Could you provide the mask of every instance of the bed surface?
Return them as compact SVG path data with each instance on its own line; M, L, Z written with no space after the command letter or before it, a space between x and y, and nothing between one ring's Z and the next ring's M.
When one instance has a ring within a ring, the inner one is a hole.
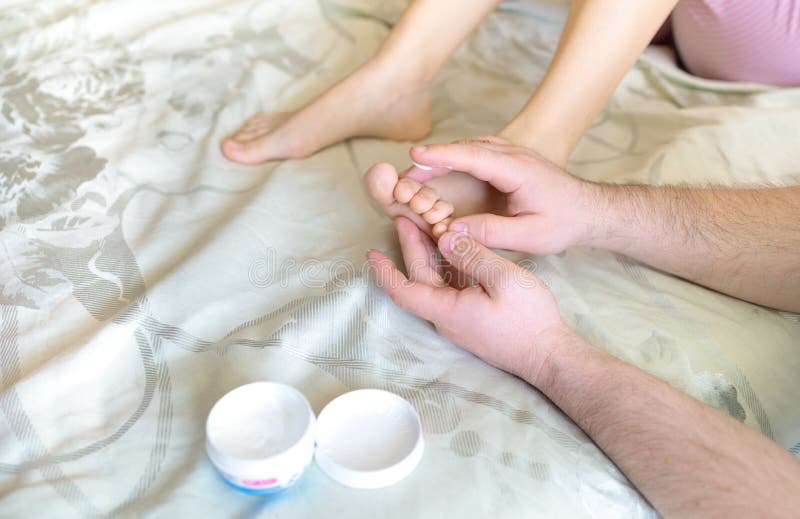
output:
M203 0L142 3L131 0L11 2L0 3L0 516L84 517L98 515L172 517L649 517L655 512L581 430L539 393L441 339L428 324L396 308L365 276L363 253L369 246L400 254L391 222L372 206L359 184L364 170L381 160L406 168L409 144L357 138L302 160L247 167L227 162L217 144L255 110L295 109L372 54L406 4L402 1ZM799 318L732 299L603 251L578 249L534 259L536 272L550 284L569 323L597 345L721 409L791 449L800 443L800 328ZM653 183L778 184L800 182L800 91L701 81L678 70L664 51L650 50L631 71L573 157L569 170L592 180ZM422 415L427 449L418 470L398 485L377 491L350 490L331 481L314 465L290 491L269 500L239 494L224 485L204 454L204 420L213 403L231 388L256 380L285 381L304 392L317 414L328 401L353 388L383 388L409 399ZM494 132L520 108L547 65L566 13L562 1L506 2L457 53L436 81L432 143Z

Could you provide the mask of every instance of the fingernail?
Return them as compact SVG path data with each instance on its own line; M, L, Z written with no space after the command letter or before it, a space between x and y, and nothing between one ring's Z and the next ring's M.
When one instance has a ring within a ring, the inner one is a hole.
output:
M417 162L412 159L412 163L418 168L425 171L429 171L435 169L445 169L450 170L454 169L450 166L440 165L427 165L421 164Z
M412 148L412 152L417 153L424 153L427 149L427 147L423 145L421 146L416 146Z
M465 236L469 234L467 224L464 222L452 222L448 230L459 233Z
M425 171L429 171L433 169L433 167L421 164L417 162L412 159L412 162L416 167Z
M470 241L468 235L462 234L454 234L449 243L450 251L453 256L460 256L466 253L469 249L470 245Z

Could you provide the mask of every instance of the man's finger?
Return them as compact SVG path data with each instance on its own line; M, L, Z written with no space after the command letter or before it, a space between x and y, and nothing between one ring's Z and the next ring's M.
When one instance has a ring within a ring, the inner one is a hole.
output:
M444 286L444 282L440 272L440 263L435 247L428 236L423 233L413 222L404 217L397 217L395 223L408 276L411 281L416 281L433 286Z
M370 250L367 254L370 269L375 279L377 285L387 292L395 304L426 320L436 323L442 315L446 315L452 307L455 299L455 289L447 287L434 287L423 283L410 281L395 266L387 256L376 250Z
M427 172L431 178L445 174L449 172L446 168L467 173L474 177L488 182L503 193L510 193L518 189L528 177L529 173L523 169L513 155L494 150L472 143L466 144L454 144L418 146L411 149L410 154L412 160L419 164L429 165L435 168ZM416 169L408 175L415 180L423 182L427 180L418 180L428 175L420 174Z
M519 148L519 147L495 136L488 135L462 139L451 142L450 145L471 145L480 147L490 151L507 154ZM445 175L454 170L449 166L430 166L414 162L412 157L413 165L402 174L418 182L423 183L431 179Z
M485 246L491 248L499 248L520 251L526 251L531 238L530 234L537 215L523 215L512 217L506 217L493 214L477 214L457 218L449 224L448 230L462 234L467 233Z
M438 245L444 257L456 268L461 272L476 280L491 297L500 293L503 288L507 288L513 280L515 270L520 267L491 251L469 235L453 232L448 232L440 237Z

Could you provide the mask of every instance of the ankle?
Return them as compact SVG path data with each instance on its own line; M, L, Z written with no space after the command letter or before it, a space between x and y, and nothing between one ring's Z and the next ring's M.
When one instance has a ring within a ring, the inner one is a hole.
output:
M515 119L499 132L497 135L517 145L531 149L549 161L561 168L564 168L572 152L572 146L557 138L557 133L550 132L546 133L535 127L529 126Z
M434 79L440 67L422 60L408 59L408 55L399 52L394 49L382 47L369 63L378 73L414 90L430 89Z

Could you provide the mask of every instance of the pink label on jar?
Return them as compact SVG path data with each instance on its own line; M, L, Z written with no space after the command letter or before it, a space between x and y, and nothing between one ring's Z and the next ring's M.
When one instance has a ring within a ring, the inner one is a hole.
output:
M277 478L267 478L269 479L253 480L243 480L242 483L249 486L268 486L277 483Z

